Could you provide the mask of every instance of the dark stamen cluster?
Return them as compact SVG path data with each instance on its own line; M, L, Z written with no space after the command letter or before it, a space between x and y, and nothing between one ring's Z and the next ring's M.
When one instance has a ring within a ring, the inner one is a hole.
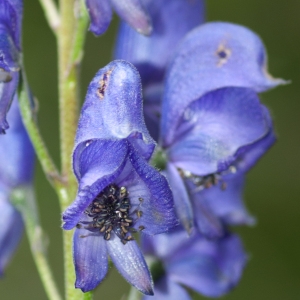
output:
M221 189L224 190L226 189L226 182L222 179L222 175L223 176L230 173L235 173L237 169L233 166L232 166L228 168L228 170L218 173L211 174L204 176L199 176L191 173L191 172L180 169L178 169L180 175L183 179L187 179L191 181L197 188L197 190L200 190L210 188L217 185L221 182Z
M134 220L128 215L130 215L129 211L131 207L130 199L128 197L128 193L125 187L119 187L115 185L109 185L96 197L86 210L85 213L93 219L85 227L80 224L77 225L78 228L84 228L88 229L92 231L97 231L103 233L104 239L108 241L111 237L112 230L121 240L124 245L129 241L135 239L128 232L135 232L134 228L132 228Z

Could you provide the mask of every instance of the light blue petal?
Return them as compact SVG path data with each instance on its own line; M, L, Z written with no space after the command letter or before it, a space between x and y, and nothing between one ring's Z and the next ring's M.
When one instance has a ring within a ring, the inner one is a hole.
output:
M24 230L24 226L22 218L20 214L12 205L8 200L7 195L1 191L0 194L0 275L2 275L6 266L10 260L20 241Z
M153 295L153 284L150 272L142 254L136 242L134 241L129 241L124 245L120 240L120 239L114 236L114 238L112 238L106 242L109 254L111 259L122 276L132 285L138 289L138 290L147 295Z
M79 288L84 292L86 292L95 289L100 282L104 279L107 273L108 269L108 256L107 252L106 243L102 236L90 232L84 229L76 229L74 233L73 242L73 253L76 276L75 288Z
M193 220L194 216L193 211L192 204L185 185L183 180L180 176L178 171L172 163L168 163L167 168L167 175L173 195L174 203L177 215L181 223L187 232L190 233L194 225L194 221Z
M247 256L244 251L241 241L236 235L230 235L224 238L214 241L209 241L199 236L194 238L193 244L187 247L182 251L173 256L166 268L169 275L170 280L183 284L207 297L218 297L227 293L237 284L241 277L245 265L247 261Z

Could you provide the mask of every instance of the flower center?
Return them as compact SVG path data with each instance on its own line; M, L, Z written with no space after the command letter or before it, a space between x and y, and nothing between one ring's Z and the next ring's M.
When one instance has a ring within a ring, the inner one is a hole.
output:
M137 232L133 227L134 221L130 216L130 211L131 205L127 190L125 187L118 187L117 185L111 184L104 189L93 201L84 212L92 219L90 222L81 222L88 225L84 226L77 224L77 228L84 228L94 232L96 231L102 233L105 240L110 240L112 231L118 236L123 244L125 244L129 241L134 239L129 232ZM133 211L139 217L143 214L138 210ZM141 231L143 228L140 228Z

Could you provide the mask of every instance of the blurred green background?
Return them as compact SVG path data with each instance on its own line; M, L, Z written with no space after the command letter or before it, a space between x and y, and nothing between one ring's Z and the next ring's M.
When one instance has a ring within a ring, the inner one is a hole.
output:
M299 232L300 210L300 115L299 111L300 107L300 1L294 0L275 1L270 0L207 0L207 19L227 21L245 25L260 35L266 45L269 56L269 70L272 75L293 81L290 85L282 86L261 95L261 100L271 109L279 141L249 174L245 194L246 201L249 209L258 219L256 227L237 229L241 234L250 259L241 281L237 288L224 298L230 300L251 300L256 299L289 300L300 299L300 236ZM57 163L59 163L58 148L58 120L56 46L54 37L47 25L38 1L27 0L25 6L23 45L26 68L32 89L39 102L39 123L48 146ZM25 235L0 284L0 299L47 299L32 259L27 240ZM39 164L37 163L35 180L42 223L49 238L49 255L56 279L63 291L62 244L60 214L56 196L44 177ZM115 15L113 25L103 37L96 38L88 32L84 62L82 68L82 99L84 98L86 87L97 70L107 64L110 60L117 24L117 18ZM121 276L113 268L105 281L96 291L95 299L119 299L130 289ZM193 299L204 299L195 294Z

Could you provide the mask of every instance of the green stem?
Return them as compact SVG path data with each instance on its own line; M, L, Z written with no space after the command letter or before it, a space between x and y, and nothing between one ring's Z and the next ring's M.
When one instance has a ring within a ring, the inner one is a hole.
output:
M39 221L35 199L32 187L20 187L22 188L15 189L12 194L12 202L21 213L23 217L25 224L26 231L30 245L32 254L43 284L47 295L50 300L61 300L62 298L59 292L53 277L46 254L45 238L41 227Z
M71 203L75 197L77 188L77 183L72 170L71 159L74 143L74 139L77 127L79 95L78 91L79 81L79 66L81 61L85 34L87 23L87 16L83 9L84 8L82 0L60 0L59 4L61 16L61 21L58 33L58 57L59 87L59 99L60 129L61 161L62 173L64 180L64 188L59 191L59 198L62 211L66 209ZM66 299L82 299L84 296L81 291L74 288L75 276L72 254L72 240L73 232L69 231L63 231L65 274L65 289Z
M56 4L52 1L54 0L40 0L40 3L43 9L47 20L50 27L54 33L55 35L57 32L58 28L60 24L60 17L57 8Z
M25 73L23 73L23 80L22 87L19 98L20 109L24 125L28 133L38 158L40 162L44 172L46 176L55 189L59 189L61 185L61 179L58 171L51 157L50 156L43 140L36 122L36 119L33 113L32 107L28 96L30 92L27 87Z

